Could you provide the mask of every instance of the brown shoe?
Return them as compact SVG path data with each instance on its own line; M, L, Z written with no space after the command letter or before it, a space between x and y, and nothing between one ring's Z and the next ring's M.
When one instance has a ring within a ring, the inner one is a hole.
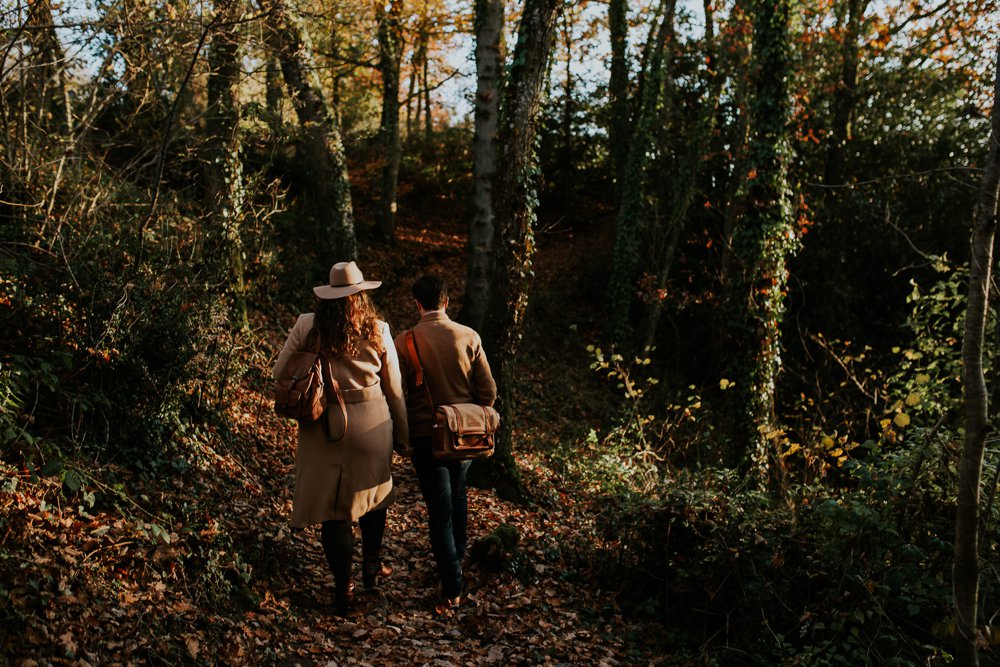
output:
M364 563L362 566L362 579L364 588L369 589L378 587L379 579L389 577L393 572L393 567L378 562L376 563Z
M440 616L451 616L460 606L462 601L462 597L456 597L454 598L440 598L435 606L435 613Z
M355 596L354 592L355 586L353 578L348 580L347 584L343 589L339 588L335 588L335 612L338 616L345 617L350 615L353 609Z

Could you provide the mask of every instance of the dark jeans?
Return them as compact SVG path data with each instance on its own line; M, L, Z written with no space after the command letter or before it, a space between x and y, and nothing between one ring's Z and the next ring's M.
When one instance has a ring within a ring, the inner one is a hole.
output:
M341 591L346 590L347 584L351 577L354 538L351 521L330 520L322 523L321 542L329 565L334 575L336 585ZM387 516L387 509L371 511L360 517L359 522L362 539L362 555L363 563L380 563L380 556Z
M449 599L462 595L462 564L467 542L467 521L468 509L466 477L470 461L442 461L433 457L429 437L413 437L411 441L413 452L413 463L427 508L432 550L437 564L443 595Z

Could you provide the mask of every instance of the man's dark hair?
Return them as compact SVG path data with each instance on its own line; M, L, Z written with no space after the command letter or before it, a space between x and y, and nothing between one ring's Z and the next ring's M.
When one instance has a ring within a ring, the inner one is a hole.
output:
M434 274L425 274L415 281L412 288L413 295L425 310L436 310L441 308L448 297L448 290L447 285L443 278Z

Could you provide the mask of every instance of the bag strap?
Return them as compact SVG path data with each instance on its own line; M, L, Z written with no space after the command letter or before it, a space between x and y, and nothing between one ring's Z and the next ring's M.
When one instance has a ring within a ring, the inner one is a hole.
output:
M411 329L406 335L407 347L411 362L414 368L415 384L418 387L423 387L427 403L433 416L435 411L435 407L424 377L424 373L418 350L416 343L414 331Z
M342 392L339 383L329 370L326 358L321 352L316 352L320 364L321 372L321 379L326 375L329 379L328 385L332 387L344 419L344 434L335 439L331 437L329 423L325 410L321 420L325 435L328 442L336 442L346 437L348 426L348 415ZM329 400L327 403L329 407Z

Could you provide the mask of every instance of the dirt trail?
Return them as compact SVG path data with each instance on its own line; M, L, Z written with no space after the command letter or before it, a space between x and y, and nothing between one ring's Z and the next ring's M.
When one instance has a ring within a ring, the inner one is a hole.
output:
M522 401L531 406L516 434L523 469L540 502L528 508L499 500L489 491L470 489L470 544L505 524L516 527L521 545L511 567L495 572L466 558L466 586L480 604L446 619L433 613L436 579L426 526L426 513L410 462L396 458L393 472L399 498L390 509L384 556L396 570L377 591L359 592L357 616L344 620L332 613L333 584L315 528L295 532L289 528L295 447L294 424L275 418L269 408L267 367L247 373L228 410L232 430L224 436L208 425L185 441L184 466L145 477L119 466L78 464L86 484L79 495L66 498L56 477L33 478L29 470L0 467L4 578L0 583L0 664L21 665L352 665L671 664L656 654L661 628L636 623L619 613L612 594L596 586L593 561L594 521L585 499L573 498L535 453L579 425L575 416L569 430L546 405L556 375L564 392L572 392L581 341L565 335L558 346L541 341L525 346ZM454 230L421 231L403 227L395 249L369 248L359 261L367 277L385 280L378 302L394 332L414 321L408 289L413 278L427 268L453 276L465 275L460 233ZM547 284L565 286L566 266L540 266L539 303L545 308L560 307L561 296L544 297ZM260 344L278 350L286 323L265 324ZM568 235L551 257L566 261L572 254ZM561 317L561 334L571 331L572 317ZM573 410L585 410L577 394Z

